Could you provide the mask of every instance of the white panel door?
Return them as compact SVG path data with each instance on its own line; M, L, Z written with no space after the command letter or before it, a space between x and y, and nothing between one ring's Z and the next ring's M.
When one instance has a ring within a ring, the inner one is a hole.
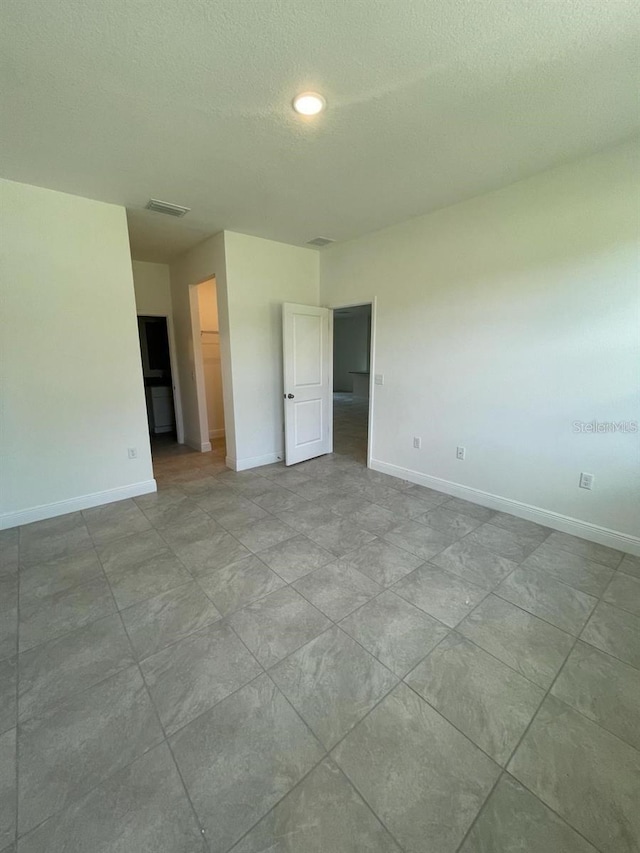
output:
M333 401L331 381L332 358L329 309L288 303L283 303L284 412L285 432L285 464L291 465L332 451L332 405Z

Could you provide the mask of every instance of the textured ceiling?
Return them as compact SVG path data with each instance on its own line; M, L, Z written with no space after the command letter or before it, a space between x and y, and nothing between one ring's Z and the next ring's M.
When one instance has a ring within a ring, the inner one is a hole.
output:
M318 235L344 240L486 191L627 138L638 131L637 76L640 4L631 0L257 0L2 0L0 45L3 119L0 130L0 174L4 177L124 205L129 211L133 255L139 259L163 261L223 227L299 245ZM314 120L302 120L289 108L293 94L315 88L327 97L328 112ZM193 210L180 222L141 210L150 196L188 206Z

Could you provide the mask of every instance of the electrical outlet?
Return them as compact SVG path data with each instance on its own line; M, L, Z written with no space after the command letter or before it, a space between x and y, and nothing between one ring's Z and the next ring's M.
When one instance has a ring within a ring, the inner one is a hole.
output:
M421 449L421 438L419 437L414 437L413 440L413 447L416 449Z
M462 446L457 446L456 451L456 458L459 460L465 460L466 454L466 448Z
M128 448L128 458L131 459L135 459L138 457L138 453L137 448L133 447L129 447L131 448Z
M374 374L374 384L377 385L383 385L384 383L384 375L382 374Z
M579 487L584 489L591 490L593 486L594 479L594 475L587 473L583 472L580 476Z

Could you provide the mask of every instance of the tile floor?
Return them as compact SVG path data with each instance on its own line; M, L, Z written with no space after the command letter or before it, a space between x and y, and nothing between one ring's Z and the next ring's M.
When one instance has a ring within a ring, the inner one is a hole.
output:
M632 853L640 843L640 559L370 471L363 467L367 405L341 395L337 398L336 453L287 469L280 464L238 474L225 469L222 446L205 455L168 447L155 455L159 493L0 533L0 852L5 853L226 853L348 853L405 851L431 853Z

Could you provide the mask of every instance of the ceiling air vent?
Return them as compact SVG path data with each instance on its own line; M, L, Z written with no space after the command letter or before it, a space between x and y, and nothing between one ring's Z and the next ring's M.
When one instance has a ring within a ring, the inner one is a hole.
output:
M150 199L145 208L152 211L175 217L182 217L191 210L189 208L155 199Z
M325 246L335 241L329 238L319 236L311 240L307 241L307 245L317 246L320 247Z

